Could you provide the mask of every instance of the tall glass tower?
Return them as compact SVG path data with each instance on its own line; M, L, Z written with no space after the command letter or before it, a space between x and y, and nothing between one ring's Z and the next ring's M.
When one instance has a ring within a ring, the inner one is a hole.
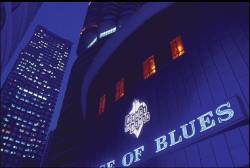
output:
M21 52L7 79L4 84L1 91L1 150L1 166L17 166L34 165L38 164L41 158L46 141L46 138L51 119L57 99L63 77L64 72L72 44L70 41L66 40L47 30L44 26L38 25L31 39L25 48Z

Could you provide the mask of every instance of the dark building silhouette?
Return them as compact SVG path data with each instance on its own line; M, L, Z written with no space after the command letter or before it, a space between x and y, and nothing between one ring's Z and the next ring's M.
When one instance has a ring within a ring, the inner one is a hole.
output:
M78 54L81 55L86 55L82 53L96 44L96 43L100 41L104 41L103 39L118 31L122 26L125 26L130 17L132 17L135 12L140 8L143 3L141 2L93 2L91 3L90 3L83 27L80 33L81 36L80 39L78 50Z
M68 135L76 136L78 133L78 129L81 129L83 126L83 122L82 115L80 111L81 101L76 97L80 97L81 92L74 88L80 88L82 83L82 75L84 76L96 55L100 49L106 42L110 38L117 32L119 31L129 18L134 16L132 15L138 10L143 3L123 3L111 2L107 3L96 2L92 2L89 7L83 27L80 33L80 39L77 52L79 56L74 65L71 71L71 74L67 90L65 96L63 105L58 122L57 129L52 133L53 137L50 142L48 148L48 159L50 159L57 155L50 151L64 151L64 148L69 148L66 146L70 146L75 145L67 141L61 138ZM72 115L72 111L76 111L75 115ZM81 141L81 139L74 139L77 141ZM75 121L73 125L71 121Z
M87 44L80 42L78 50L79 56L71 72L71 79L69 83L58 125L51 139L46 165L53 166L77 166L110 167L133 166L160 167L236 167L249 166L249 3L145 3L141 7L120 29L109 38L101 39L99 33L90 35L84 30L81 37L84 40L93 37ZM96 38L97 38L91 47L86 47ZM186 135L183 130L186 126L187 130Z
M1 166L18 166L35 165L39 164L46 142L46 137L48 133L48 130L63 77L65 66L66 66L72 43L69 41L60 37L46 29L45 27L38 25L36 28L32 37L26 46L21 52L15 64L7 78L1 90Z
M18 45L24 36L25 33L29 26L32 22L36 16L42 4L42 2L1 2L0 5L0 29L1 37L0 35L1 41L1 59L0 63L1 71L1 76L5 71L5 70L15 51Z

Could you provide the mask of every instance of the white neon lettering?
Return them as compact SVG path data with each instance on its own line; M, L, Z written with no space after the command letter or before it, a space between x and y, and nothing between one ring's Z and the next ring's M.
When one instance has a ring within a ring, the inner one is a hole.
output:
M230 108L231 106L229 102L226 103L221 105L216 109L216 113L218 116L222 116L227 115L227 117L225 118L218 117L218 122L221 123L226 121L230 119L234 116L234 111L231 109ZM227 109L221 110L221 108L224 108L222 107L226 107L230 109Z
M144 146L140 146L142 147L137 148L134 150L135 154L135 158L134 162L136 162L140 161L140 158L138 158L142 156L142 152L144 151Z
M187 125L189 124L185 124L179 127L182 129L182 133L184 138L188 139L194 136L195 134L195 125L194 124L195 120L193 120L188 123L191 125L191 129L192 131L191 135L188 135L187 130Z
M114 166L115 164L115 160L111 160L113 161L110 161L107 163L99 166L99 168L107 168L105 167L109 168L116 167Z
M167 148L166 136L164 135L160 137L159 137L154 140L156 142L156 146L157 148L155 152L157 153Z
M170 136L170 143L171 141L170 146L173 146L181 142L182 142L182 138L181 134L176 142L175 139L175 134L174 134L176 130L174 130L168 133Z
M126 116L125 121L125 131L126 129L128 133L129 132L134 129L134 130L138 127L133 126L129 126L129 124L133 123L132 125L137 123L137 126L144 123L143 119L142 118L146 116L144 115L150 112L147 111L147 106L144 102L140 102L137 100L133 102L133 107L130 113ZM196 131L195 128L195 120L190 120L189 123L181 125L179 128L181 129L182 134L175 138L176 130L171 130L173 131L168 132L170 139L170 147L175 145L181 142L185 139L189 139L195 136ZM218 117L218 122L219 124L227 121L234 117L234 111L231 107L231 106L230 102L226 102L216 108L215 112ZM139 162L145 149L146 148L142 145L131 152L126 153L122 158L122 166L128 167L129 166L133 163L135 162ZM216 126L215 120L213 118L213 111L208 111L207 113L203 114L196 119L199 120L200 129L201 127L200 132L204 132L213 127ZM157 153L164 150L168 147L167 136L163 135L153 140L156 142L156 148L155 153ZM100 168L109 167L114 167L115 163L115 159L105 164L101 165L100 164ZM138 119L138 116L142 116L141 117L141 119ZM149 115L146 119L150 119Z
M212 111L210 111L202 115L197 118L199 120L201 128L200 132L206 131L207 130L215 126L216 124L215 125L215 121L213 118L211 121L209 117L213 117L213 115Z
M130 153L127 153L123 156L122 161L122 165L126 167L131 165L133 163L133 159L134 157L132 152L128 152ZM129 156L128 160L127 157L127 156Z

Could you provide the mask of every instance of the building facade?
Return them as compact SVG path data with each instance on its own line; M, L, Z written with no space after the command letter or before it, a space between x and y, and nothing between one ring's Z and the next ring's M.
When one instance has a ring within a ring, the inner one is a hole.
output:
M45 28L39 24L36 28L32 37L26 46L21 52L16 62L7 78L1 90L1 166L15 166L38 165L42 156L51 119L63 77L65 66L66 66L72 43L69 41L60 37Z
M55 131L55 136L58 140L63 138L63 143L53 143L48 165L61 166L126 167L130 166L169 167L234 167L249 166L249 3L145 3L140 9L127 23L128 27L124 27L101 46L84 74L79 74L79 71L72 71L72 76L78 76L78 80L69 84L68 96L71 92L73 100L65 98L64 102L65 106L77 101L77 106L65 108L60 117L60 123ZM75 116L77 120L66 120L67 116Z

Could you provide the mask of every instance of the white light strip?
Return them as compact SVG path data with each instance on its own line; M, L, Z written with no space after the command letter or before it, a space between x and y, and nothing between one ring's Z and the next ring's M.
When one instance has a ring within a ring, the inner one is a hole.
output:
M112 28L104 32L100 33L99 39L100 38L102 38L106 36L115 32L116 32L117 28L115 27Z
M87 47L87 48L91 48L89 47L93 46L93 44L97 41L97 37L93 40L92 41Z

